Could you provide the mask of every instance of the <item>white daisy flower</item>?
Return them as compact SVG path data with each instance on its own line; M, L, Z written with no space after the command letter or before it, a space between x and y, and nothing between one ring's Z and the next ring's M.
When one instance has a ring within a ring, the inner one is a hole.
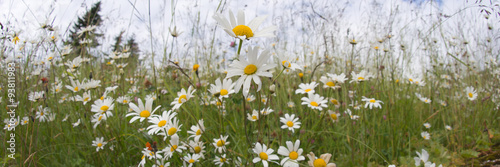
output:
M421 135L425 140L429 140L430 138L430 134L426 131L425 131L421 133Z
M258 47L249 47L248 49L247 60L243 59L240 55L240 60L236 60L230 65L226 78L230 78L234 76L240 76L238 80L236 81L234 89L235 89L235 94L239 92L243 85L243 89L242 91L244 96L247 97L250 87L252 79L258 87L256 91L260 91L262 84L262 80L258 77L272 77L272 73L267 71L275 67L275 64L271 64L267 63L270 57L269 50L264 50L259 57L258 52Z
M308 162L309 166L316 167L336 167L336 164L334 163L328 163L332 155L328 153L323 154L318 158L316 157L314 153L310 152L307 156L308 156L309 160Z
M452 130L452 127L448 125L446 125L445 128L447 130Z
M121 96L117 98L116 101L117 102L123 104L128 104L130 101L130 97L126 96Z
M365 104L365 108L368 108L368 105L371 110L373 108L371 107L380 108L381 110L382 106L380 104L380 103L384 103L380 100L376 100L373 98L367 98L363 96L362 97L362 101L363 101L367 102Z
M226 147L225 146L231 143L227 141L228 136L222 136L221 134L220 138L216 139L213 139L214 142L212 144L214 145L215 149L218 153L222 153L226 151Z
M234 16L233 12L230 9L229 14L229 22L225 17L218 13L215 13L213 17L223 28L226 33L233 37L241 39L249 39L257 37L272 37L276 36L272 33L278 28L275 26L268 27L258 31L257 29L265 19L268 16L263 16L255 18L245 25L245 15L243 11L239 9L237 16L237 20Z
M220 99L229 97L229 94L232 94L236 92L233 89L234 85L231 79L230 78L226 78L221 82L219 78L217 78L215 82L215 84L211 84L211 88L209 90L213 95L214 96L219 98Z
M41 106L39 106L38 111L36 113L36 119L39 119L40 122L44 122L50 119L47 117L49 116L50 112L49 114L50 111L49 108L44 108Z
M196 90L195 88L194 91L192 86L190 86L187 92L183 87L180 92L177 93L178 97L174 99L174 101L170 104L174 106L172 109L173 110L180 108L180 107L183 103L187 101L191 98L194 97L193 94Z
M360 71L357 75L353 70L351 74L352 78L352 81L351 79L350 83L355 82L359 82L357 83L368 80L371 78L373 78L373 75L370 74L364 70Z
M467 98L472 101L476 99L478 95L475 89L471 86L467 87L466 87L465 91L467 94Z
M247 102L252 102L256 99L254 95L251 94L247 96L246 99Z
M302 83L299 85L299 90L298 88L295 92L295 94L303 94L310 93L314 94L315 92L315 87L319 85L319 84L313 81L314 82L308 83L310 84Z
M166 139L167 136L171 136L176 135L176 133L180 131L180 127L182 127L182 123L181 125L179 125L179 121L178 119L174 117L170 122L168 122L166 130L167 128L168 130L159 133L157 134L161 135L165 136Z
M29 122L29 117L25 116L27 117L23 117L23 119L21 121L21 125L27 125Z
M217 156L214 157L216 158L212 161L216 164L214 165L219 165L217 166L221 167L225 164L227 165L229 164L229 160L231 159L226 158L226 154L222 154L224 155L221 155L221 157Z
M274 161L277 160L279 160L279 157L277 155L273 154L274 150L270 148L268 149L266 145L264 144L256 143L254 149L253 147L253 152L258 155L258 156L253 159L252 162L255 163L259 162L260 161L262 162L264 167L268 167L268 162L278 163Z
M247 115L247 119L254 122L258 120L259 118L259 114L257 110L253 110L251 116L248 112Z
M204 123L202 118L201 120L199 120L197 124L191 126L190 131L189 129L188 134L192 134L188 137L190 138L194 138L195 141L199 141L199 140L201 136L203 132L204 134L205 128Z
M338 118L341 116L340 113L332 111L333 110L328 110L330 117L331 118L333 123L338 122Z
M309 93L308 96L309 97L302 97L301 100L304 101L300 104L305 105L313 109L317 109L321 111L322 109L322 107L327 107L327 104L325 103L329 102L323 97L322 97L318 94Z
M78 119L77 122L73 123L73 127L75 127L79 126L80 122L80 119Z
M167 123L172 121L170 120L178 114L174 112L173 113L170 109L169 111L165 111L161 114L163 115L154 115L149 118L148 122L152 123L152 125L151 125L147 128L149 136L150 135L156 134L160 131L165 131L167 127Z
M101 101L100 99L99 99L94 102L95 103L91 105L91 111L97 114L94 115L101 115L105 117L104 119L108 119L106 118L109 117L113 115L111 111L114 109L113 98L109 97Z
M281 64L281 66L288 70L288 69L290 70L286 72L289 72L297 70L295 69L303 70L303 68L296 63L295 64L295 60L297 60L297 58L291 57L290 54L285 51L280 51L276 54L276 58L277 57L279 62L277 63Z
M150 117L155 111L161 107L162 106L158 106L153 110L152 111L153 99L149 98L150 99L144 99L146 100L146 104L143 104L142 100L139 97L138 102L138 106L133 103L129 103L129 107L133 110L132 112L127 114L126 117L133 116L129 123L131 123L138 119L140 119L140 123L141 122L145 119Z
M171 158L175 152L183 153L182 152L182 151L188 149L184 146L180 146L179 143L179 136L177 135L172 135L168 147L165 147L163 150L163 152L167 153L165 155L165 157L169 156L167 157Z
M320 79L320 81L324 84L323 87L324 88L331 88L335 90L336 89L341 87L337 85L336 86L335 82L332 78L324 76L323 75Z
M420 94L416 93L415 94L417 97L418 98L423 102L429 104L432 102L431 100L425 97L422 97Z
M429 129L431 126L431 124L429 123L424 123L423 126L427 129Z
M76 82L72 79L70 79L71 85L70 87L70 85L66 85L65 87L70 90L74 92L77 92L82 89L83 86L81 82L80 84L80 81L76 80Z
M416 166L420 166L420 164L422 160L426 167L427 166L431 164L431 162L428 162L429 156L428 152L425 150L423 148L421 153L417 152L416 152L418 156L419 157L414 157L415 163Z
M287 147L281 146L279 147L278 152L279 155L285 156L286 157L282 159L280 165L284 166L285 167L299 167L298 161L302 161L306 159L305 158L303 155L302 157L303 149L299 148L300 144L300 140L296 140L295 143L292 143L292 141L287 141L286 144Z
M83 105L87 105L85 104L91 100L91 93L89 90L88 92L85 92L84 91L83 96L76 95L75 98L74 96L75 101L79 101L83 102Z
M293 134L294 130L295 129L299 129L301 124L298 120L299 120L299 117L295 118L295 116L294 114L290 115L289 114L285 114L284 117L280 117L280 123L281 121L284 125L281 126L282 129L284 129L288 128L288 130L292 131Z
M198 160L200 157L200 155L198 154L187 154L187 155L183 157L183 160L189 164L188 167L192 167L195 162L198 162Z
M346 111L344 113L348 114L350 116L351 120L355 120L359 119L359 116L357 115L352 115L352 113L350 109L346 109Z
M96 146L96 151L97 153L100 149L104 149L103 148L107 143L108 142L104 142L104 137L98 138L100 137L95 137L97 138L93 141L91 142L93 143L92 146Z
M338 83L342 84L347 80L349 80L345 77L347 76L343 73L339 74L341 75L333 74L328 73L327 75L333 80Z

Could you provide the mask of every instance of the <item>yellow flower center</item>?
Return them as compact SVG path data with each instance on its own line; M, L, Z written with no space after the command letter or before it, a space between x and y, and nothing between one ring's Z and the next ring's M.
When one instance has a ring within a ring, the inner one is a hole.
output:
M410 78L409 81L412 82L413 82L413 79Z
M128 101L127 100L123 100L123 103L128 103Z
M193 148L195 149L194 150L196 154L200 153L202 149L200 148L202 147L197 146Z
M237 26L232 30L236 36L246 36L247 39L253 37L254 35L252 31L248 26L244 25L239 25Z
M57 92L58 92L61 90L59 89L54 90ZM1 87L0 89L1 91Z
M74 91L78 91L79 89L80 88L76 87L75 86Z
M334 105L338 105L339 104L338 101L339 100L333 99L331 100L330 100Z
M337 120L338 118L336 114L334 113L335 114L330 114L330 116L333 120Z
M473 97L473 93L468 93L468 95L471 99Z
M250 101L251 101L251 98L248 98L245 100Z
M176 145L172 145L171 149L171 153L172 152L177 149L178 146Z
M101 120L103 116L101 115L98 119L98 121L102 121Z
M293 127L294 123L291 121L289 121L285 124L289 127Z
M140 112L139 116L140 114L140 117L145 117L146 118L150 116L150 112L147 110L142 110L144 111Z
M298 76L302 78L304 74L302 73L297 74L300 75Z
M334 87L335 85L335 83L331 81L329 82L327 82L326 85L330 87Z
M228 94L228 90L224 89L221 89L220 91L220 95L223 96L227 95Z
M102 143L98 143L97 145L98 147L102 147Z
M167 133L168 133L169 136L171 136L177 132L177 129L174 127L173 127L169 129Z
M426 104L428 101L426 98L425 100Z
M225 141L221 140L220 140L215 144L219 147L221 147L225 145Z
M268 155L264 152L263 152L259 153L259 155L260 159L265 160L269 159L268 158Z
M194 159L190 159L189 162L190 163L194 163L196 161Z
M183 99L182 101L183 98L185 102L187 100L187 96L185 95L181 95L178 100L178 103L183 103Z
M48 60L52 60L53 58L54 57L49 57Z
M194 66L193 64L193 69L194 71L198 71L200 65L199 64L195 64Z
M286 61L282 61L282 65L286 68L290 68L291 67L291 63L289 63L289 62L285 60Z
M162 127L166 125L167 121L165 120L163 120L158 123L158 127Z
M316 159L313 163L314 167L326 167L326 164L325 160L321 159Z
M89 100L89 97L86 97L84 100L85 102Z
M104 96L101 96L100 99L103 100L104 100Z
M314 102L310 102L310 106L311 105L315 107L318 107L318 103L317 103L313 101Z
M103 105L100 109L103 111L107 111L109 108L109 106Z
M252 116L253 121L254 120L257 120L257 116L253 115L255 116Z
M366 78L362 77L359 77L356 79L360 80L364 80Z
M196 132L197 137L198 136L201 135L201 130L199 128Z
M299 155L298 154L296 151L292 151L291 153L290 151L289 157L290 159L295 160L297 159Z
M225 158L220 158L220 162L226 162L227 159Z
M313 89L306 89L305 91L306 93L312 90Z
M375 103L377 101L373 99L372 99L368 101L371 103Z
M254 65L254 64L250 64L248 65L244 68L244 72L246 75L250 75L254 74L257 70L257 66Z

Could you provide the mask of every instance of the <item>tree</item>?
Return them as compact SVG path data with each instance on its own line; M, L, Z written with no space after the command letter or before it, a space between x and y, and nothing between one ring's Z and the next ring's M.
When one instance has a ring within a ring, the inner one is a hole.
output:
M93 26L97 27L101 25L102 21L101 15L98 13L101 9L101 1L94 3L91 9L87 11L84 15L78 18L77 22L73 24L73 28L70 32L69 39L64 44L73 46L73 50L76 54L80 55L82 53L83 49L81 41L87 39L93 41L85 46L94 48L100 45L97 40L97 37L101 37L103 35L95 33L95 29L87 30L85 29Z

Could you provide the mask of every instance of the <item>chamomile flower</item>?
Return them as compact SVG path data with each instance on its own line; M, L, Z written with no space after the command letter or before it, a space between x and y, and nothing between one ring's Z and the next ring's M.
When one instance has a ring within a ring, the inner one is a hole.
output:
M231 79L227 78L222 81L218 78L217 78L215 82L215 84L211 84L211 88L209 90L213 95L214 96L219 98L220 99L229 97L229 94L231 94L235 92L233 89L234 85Z
M222 153L226 151L226 147L225 146L231 143L227 141L228 136L222 136L221 134L220 138L216 139L213 139L214 142L212 144L214 145L215 149L218 153Z
M77 122L73 123L73 127L76 127L80 125L80 119L78 119Z
M333 110L328 110L328 112L330 116L330 118L331 118L333 123L338 122L338 118L341 116L340 113L332 111Z
M287 106L291 108L295 107L295 103L293 101L289 101L287 104Z
M301 100L304 101L300 104L305 105L313 109L317 109L321 111L322 109L322 107L327 107L327 99L326 101L324 97L322 97L318 94L309 93L308 96L309 97L302 97Z
M247 115L247 119L254 122L258 120L259 118L259 114L257 110L253 110L251 116L248 112Z
M290 115L289 114L285 114L284 117L280 117L280 123L281 121L284 125L281 126L282 129L284 129L288 128L288 130L292 131L293 134L294 130L295 129L299 129L301 124L298 120L299 120L299 117L295 118L295 116L294 114Z
M341 87L337 85L336 85L334 80L332 78L324 76L323 75L320 79L320 81L324 84L323 87L324 88L330 88L335 90L336 89Z
M268 27L258 31L256 30L267 17L268 16L263 16L255 18L245 25L245 15L243 11L239 9L236 19L231 9L229 12L229 22L225 17L218 13L215 13L213 17L218 23L219 25L223 27L224 31L233 37L241 39L249 39L257 37L274 37L273 31L274 31L278 28L275 26Z
M112 112L110 112L114 109L113 98L109 97L101 101L100 99L99 99L94 102L95 103L91 105L91 111L97 114L94 115L103 115L105 118L104 119L110 116L112 116Z
M429 129L431 126L431 124L426 122L426 123L423 124L423 126L427 129Z
M193 94L196 90L195 88L194 91L192 86L190 86L187 91L183 88L182 87L181 91L177 93L178 97L174 99L174 101L170 104L174 106L173 107L172 110L176 110L176 109L180 108L180 107L183 103L187 101L191 98L195 96Z
M421 135L425 140L429 140L430 138L430 134L426 131L425 131L421 133Z
M467 95L467 98L472 101L476 99L478 95L475 89L471 86L467 87L466 87L465 91Z
M279 158L277 155L273 154L274 150L270 148L268 149L266 145L264 144L256 143L254 149L253 147L253 152L258 155L258 156L253 159L252 162L255 163L259 162L260 161L262 162L264 167L268 167L268 162L271 162L276 163L275 160L279 160Z
M314 153L311 152L307 155L309 159L308 163L310 167L336 167L336 164L334 163L328 163L332 155L328 153L323 154L318 158L316 157Z
M153 110L152 111L153 99L149 98L150 99L144 99L146 100L146 104L143 104L142 100L139 97L138 102L138 106L133 103L129 103L129 107L133 110L132 112L127 114L126 117L133 116L131 120L130 119L130 123L132 123L138 119L140 119L140 123L141 122L145 119L150 117L156 110L160 108L160 106L158 106Z
M379 104L382 103L383 103L383 102L379 100L375 100L374 98L367 98L363 96L362 98L363 99L361 100L366 102L365 107L366 108L370 107L368 108L372 109L372 107L379 108L381 109L383 107Z
M192 167L195 162L198 162L198 160L200 157L200 155L198 154L187 154L187 155L183 157L183 160L189 164L188 167Z
M203 154L205 153L205 147L203 142L202 141L194 140L196 141L191 140L188 145L189 150L191 153L200 155L203 159L204 158Z
M334 74L327 73L329 74L327 74L328 76L329 77L337 83L343 84L346 80L349 80L345 77L347 76L343 73L339 74L340 75Z
M95 114L97 115L93 115L91 121L91 123L95 124L93 126L94 130L101 122L102 121L108 118L106 117L102 114Z
M303 68L296 63L294 62L298 59L295 57L291 57L290 54L285 51L281 51L276 54L280 65L286 69L287 71L288 69L291 70L287 72L290 72L296 70L296 69L303 70Z
M167 127L167 123L171 121L172 118L176 116L177 113L173 112L170 109L169 111L165 111L160 115L154 115L149 118L149 122L153 124L151 125L147 128L148 132L149 135L156 134L160 131L162 130L165 131Z
M212 161L216 164L214 165L219 165L217 166L221 167L225 164L227 165L229 164L229 160L231 159L226 158L226 154L222 154L224 155L221 155L221 157L217 156L214 157L216 158Z
M279 155L285 156L286 157L282 159L280 165L284 166L285 167L299 167L298 161L302 161L306 159L304 158L306 157L302 156L303 150L302 148L299 148L300 144L300 140L296 140L294 144L292 141L287 141L286 143L286 147L282 146L279 147L278 152Z
M340 106L340 104L338 100L334 98L330 98L330 102L337 108L341 107Z
M182 123L181 125L179 125L179 121L178 119L174 117L170 122L169 121L166 129L166 131L159 133L157 134L162 135L166 137L167 136L171 136L175 135L180 131L180 127L182 127Z
M267 115L273 112L274 110L269 107L267 108L263 108L260 112L261 115Z
M200 138L203 133L204 133L205 129L204 122L202 118L201 120L199 120L197 124L191 126L190 131L189 129L188 134L190 134L189 138L194 138L195 141L199 141Z
M303 94L310 93L314 94L315 92L315 87L319 85L319 84L313 81L314 82L308 83L310 84L302 83L299 85L299 90L298 88L295 92L295 94Z
M66 85L65 87L70 90L74 92L77 92L82 89L83 86L81 82L80 84L80 81L76 80L76 82L72 79L70 79L71 85L70 87L70 85Z
M97 153L100 149L104 149L102 148L108 143L104 141L104 137L99 138L98 136L94 141L91 142L93 143L92 146L96 146L96 151Z
M27 125L29 122L29 117L25 116L27 117L23 117L23 119L21 121L21 125Z
M183 153L182 152L182 151L188 149L184 146L179 145L179 136L177 135L173 135L170 140L168 146L163 149L163 152L167 153L165 155L165 156L171 158L175 152Z
M230 65L226 78L230 78L234 76L240 76L236 82L234 89L237 94L243 86L243 90L242 91L244 96L247 98L250 87L252 80L258 85L257 91L260 91L262 84L260 77L272 77L272 73L268 71L276 66L276 65L267 63L270 57L269 50L264 50L259 57L258 52L258 47L249 47L247 57L248 58L244 59L240 56L240 60L236 60Z

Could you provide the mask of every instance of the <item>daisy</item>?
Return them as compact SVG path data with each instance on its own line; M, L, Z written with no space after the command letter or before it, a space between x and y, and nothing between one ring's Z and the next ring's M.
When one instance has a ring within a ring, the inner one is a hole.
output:
M143 104L142 100L139 97L138 102L138 106L133 103L129 103L129 107L133 110L132 112L126 115L126 117L133 116L133 117L130 121L130 123L134 122L135 120L140 119L140 123L141 122L145 119L150 117L156 110L160 108L160 106L158 106L153 110L152 111L153 99L149 98L150 99L144 99L146 100L146 104Z
M98 88L98 87L102 86L100 84L101 81L99 80L95 80L91 79L91 80L87 82L84 84L82 84L82 86L85 90Z
M247 102L252 102L256 99L255 96L250 94L250 95L247 96L246 99Z
M64 64L67 66L69 66L67 67L71 69L67 69L73 72L74 70L80 66L83 60L81 57L77 57L72 60L73 61L67 60L69 61Z
M85 104L91 100L91 98L90 91L86 92L85 93L84 91L83 96L76 95L74 98L75 98L75 101L79 101L83 102L83 105L87 105Z
M161 135L166 136L164 137L176 135L176 133L180 131L180 127L182 127L182 125L183 124L179 125L179 121L178 119L174 117L172 120L173 121L168 122L168 124L166 128L167 129L168 129L165 133L165 131L158 134Z
M255 18L245 25L245 15L243 11L239 10L237 14L237 18L235 18L233 13L230 9L229 14L229 22L225 17L218 13L215 13L213 17L219 24L219 25L223 27L224 31L233 37L241 39L241 40L246 39L250 39L256 37L274 37L273 31L274 31L278 28L275 26L268 27L258 31L256 30L267 17L268 16L263 16Z
M192 86L190 86L187 92L183 87L180 92L177 93L178 97L174 99L174 101L170 104L175 106L171 109L174 110L180 108L180 107L183 103L187 101L191 98L194 97L193 94L196 90L194 88L194 91Z
M296 104L292 101L289 101L287 104L288 107L293 108L295 105Z
M298 161L302 161L306 159L304 158L306 157L302 156L303 150L302 148L299 148L300 144L300 140L296 140L295 143L292 143L292 141L287 141L286 143L287 147L281 146L279 147L278 152L279 155L285 156L285 158L283 158L280 164L285 167L299 167Z
M336 86L335 82L332 78L324 76L323 75L320 79L320 81L324 84L323 87L324 88L331 88L335 90L336 89L341 87L337 85Z
M416 152L418 157L414 157L415 163L416 166L420 166L421 160L426 165L424 166L428 166L432 163L430 162L428 162L429 156L428 152L425 150L423 148L421 153L417 152Z
M80 81L76 80L76 82L72 79L70 79L71 85L70 87L70 85L66 85L65 87L70 90L74 92L78 92L82 87L83 86L81 82L80 84Z
M279 62L285 69L291 69L288 72L296 70L296 69L303 70L303 68L296 63L295 64L295 60L299 60L297 58L289 56L292 54L290 54L285 51L281 51L276 54Z
M309 159L308 163L310 167L334 167L337 165L334 163L328 163L332 155L328 153L324 154L321 155L320 158L315 157L315 154L311 152L307 155Z
M293 134L294 130L295 129L299 129L301 124L302 123L298 122L299 118L295 118L295 115L293 114L290 116L289 114L285 114L284 117L280 117L280 123L281 121L284 125L281 126L282 129L284 129L288 128L288 130L292 131Z
M103 114L95 114L97 115L93 115L91 121L91 123L94 123L93 128L95 129L101 122L103 120L107 119L107 117L104 117Z
M211 143L214 145L216 152L217 150L220 154L221 153L226 151L226 147L225 146L231 143L227 141L228 136L224 136L224 138L221 134L220 138L216 139L213 139L214 143Z
M337 112L331 111L333 110L328 110L330 117L331 118L333 123L338 122L338 117L342 116Z
M39 110L36 113L36 119L39 119L40 122L44 122L48 120L49 113L49 109L48 108L44 108L41 106L39 106Z
M345 77L347 76L343 73L339 74L341 75L332 74L328 73L327 75L333 80L338 83L342 84L347 80L349 80Z
M80 119L78 119L77 122L73 123L73 128L77 126L79 126L80 123Z
M103 149L104 145L108 144L106 143L108 142L104 142L104 137L98 138L100 137L95 137L97 138L93 141L91 142L93 143L92 146L96 146L96 152L97 152L101 149Z
M29 117L25 116L27 117L23 117L23 119L21 121L21 125L27 125L29 122Z
M190 147L188 147L191 153L197 154L199 155L203 158L204 158L203 153L205 153L205 147L203 142L201 141L196 141L190 140L188 146Z
M171 158L175 152L183 153L181 152L186 149L188 149L184 146L180 146L179 143L179 136L177 135L172 135L168 147L165 147L162 151L166 153L165 156Z
M266 167L268 166L268 162L270 162L277 163L273 161L275 160L279 160L279 158L277 155L273 154L274 150L270 148L268 150L267 147L265 144L256 143L254 149L253 147L253 152L258 155L258 156L253 159L253 163L258 163L256 162L262 161L264 167Z
M326 101L324 97L322 97L318 94L309 93L308 96L309 97L302 97L301 100L304 101L300 104L305 105L309 105L307 106L313 109L317 109L321 111L322 109L322 107L327 107L327 104L326 106L327 100Z
M247 115L247 119L254 122L258 120L259 118L259 114L257 110L253 110L252 113L252 114L251 116L248 112Z
M384 103L383 102L379 100L375 100L374 98L367 98L363 96L362 98L363 99L361 100L366 102L365 107L366 108L368 108L368 105L371 110L372 108L373 107L382 109L380 108L382 108L380 104L380 103Z
M471 86L467 87L466 87L465 91L467 94L467 98L472 101L476 99L478 95L475 89Z
M448 125L446 125L445 128L447 130L452 130L452 127ZM24 119L23 118L23 120L24 120Z
M215 82L215 86L214 84L211 84L211 88L209 90L213 95L214 96L219 98L220 99L229 97L229 94L231 94L235 92L233 89L234 85L231 79L227 78L225 79L221 82L219 78L217 78Z
M348 114L350 116L351 120L356 120L360 117L357 115L352 115L352 114L351 110L347 109L344 113Z
M368 80L371 78L373 78L373 75L369 74L364 70L360 71L357 75L353 70L351 74L352 78L352 81L351 79L350 83L355 82L359 82L357 83Z
M115 90L119 87L117 86L109 86L111 87L106 87L105 90L107 92L115 92Z
M263 115L267 115L273 112L274 110L269 107L267 108L265 108L260 111L260 114Z
M152 123L152 125L151 125L147 128L149 136L150 135L157 134L158 132L162 130L165 131L167 127L167 123L172 121L171 120L171 119L176 116L177 113L173 112L170 110L169 111L165 111L161 114L163 115L155 115L151 116L148 122Z
M330 102L333 104L334 104L335 107L338 108L340 107L340 104L338 100L334 98L330 98Z
M99 99L94 102L95 103L91 105L91 111L97 113L94 115L102 115L106 118L113 115L111 111L114 109L113 98L109 97L103 100Z
M430 134L426 131L425 131L421 133L421 135L425 140L429 140L430 138Z
M204 122L202 118L201 120L199 120L197 124L191 126L190 131L189 129L188 134L192 134L188 137L190 138L194 138L195 141L199 141L200 138L202 134L205 130Z
M189 164L188 167L192 167L195 162L198 162L198 160L200 157L200 155L196 154L187 154L187 155L183 157L183 160Z
M424 123L423 126L427 129L429 129L431 127L430 123Z
M260 91L262 84L262 80L258 77L272 77L272 73L268 71L276 66L276 65L267 63L270 57L269 50L264 50L259 57L258 52L258 47L249 47L248 49L247 60L240 57L240 59L235 61L231 64L227 74L226 78L230 78L234 76L240 76L238 80L236 81L235 86L235 93L239 92L243 85L243 96L247 97L250 87L252 80L258 85L257 91Z
M298 88L295 92L295 94L302 94L311 93L315 93L315 87L319 85L319 84L313 81L314 82L308 83L310 84L302 83L299 85L299 90Z
M221 155L221 157L215 156L215 159L212 161L216 164L214 165L219 165L217 166L221 167L225 164L229 164L228 160L231 160L226 158L226 154L222 154L224 155Z
M417 97L418 98L423 102L429 104L431 103L431 100L425 97L422 97L420 94L416 93L415 94Z
M117 98L116 101L116 102L124 104L128 104L130 101L130 97L126 96L121 96Z

